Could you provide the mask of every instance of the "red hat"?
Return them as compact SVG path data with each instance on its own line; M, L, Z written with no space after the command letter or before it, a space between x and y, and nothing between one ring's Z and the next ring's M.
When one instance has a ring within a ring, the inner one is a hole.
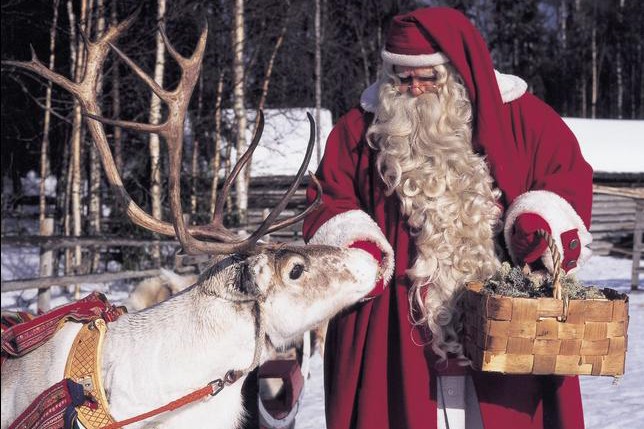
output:
M503 115L503 103L497 82L491 57L484 40L478 31L465 15L454 9L442 7L424 8L394 18L388 34L385 49L382 54L386 65L431 66L430 61L441 61L444 56L458 72L462 78L472 104L473 116L473 145L476 150L485 154L492 174L508 203L524 191L520 179L523 175L513 156L514 137L510 125Z
M437 50L432 41L422 30L417 24L415 20L408 15L401 15L394 18L389 30L385 47L381 54L383 60L392 65L419 67L433 66L446 63L450 60L441 52Z

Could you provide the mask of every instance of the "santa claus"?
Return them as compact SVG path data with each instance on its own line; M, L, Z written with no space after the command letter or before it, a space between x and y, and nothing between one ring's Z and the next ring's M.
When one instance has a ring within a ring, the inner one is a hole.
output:
M446 8L426 8L393 18L383 53L383 78L364 91L360 105L338 120L327 143L324 157L317 173L323 188L323 205L305 219L304 238L313 243L358 247L372 254L380 263L380 280L366 301L333 319L327 334L325 356L325 388L328 429L355 428L583 428L583 414L577 377L515 376L477 372L468 367L463 351L458 300L466 282L491 276L506 254L517 264L534 263L552 269L545 242L535 234L539 228L551 232L563 257L562 266L571 273L590 256L588 230L592 196L592 170L582 157L575 137L551 108L526 91L527 84L518 77L496 73L483 38L462 13Z

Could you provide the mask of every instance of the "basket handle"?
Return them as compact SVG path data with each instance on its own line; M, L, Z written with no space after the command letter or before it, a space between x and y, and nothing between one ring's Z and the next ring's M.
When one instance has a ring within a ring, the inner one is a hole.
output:
M561 283L560 280L562 272L561 269L561 255L551 234L544 230L541 229L536 232L538 236L542 237L546 240L553 259L553 297L563 301L563 314L557 318L559 321L564 322L567 320L569 304L569 296L563 296Z
M553 287L554 291L553 294L554 298L558 299L562 299L562 289L560 280L561 272L561 255L551 234L545 230L540 229L536 231L537 235L545 239L552 256L553 262Z

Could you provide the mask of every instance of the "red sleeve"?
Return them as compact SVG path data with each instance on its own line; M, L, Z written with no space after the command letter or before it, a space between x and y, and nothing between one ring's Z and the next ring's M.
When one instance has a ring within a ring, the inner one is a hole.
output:
M521 109L525 127L526 139L534 143L530 145L534 162L529 186L529 190L545 190L555 193L567 201L581 218L588 230L590 226L592 202L592 181L593 173L592 168L583 157L576 137L558 114L549 106L534 96L525 94Z

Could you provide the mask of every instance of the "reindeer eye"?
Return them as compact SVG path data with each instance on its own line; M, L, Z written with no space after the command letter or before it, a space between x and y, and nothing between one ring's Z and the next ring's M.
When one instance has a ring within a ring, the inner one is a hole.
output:
M299 279L304 271L304 266L301 264L295 264L291 270L289 274L289 276L291 280L295 280Z

